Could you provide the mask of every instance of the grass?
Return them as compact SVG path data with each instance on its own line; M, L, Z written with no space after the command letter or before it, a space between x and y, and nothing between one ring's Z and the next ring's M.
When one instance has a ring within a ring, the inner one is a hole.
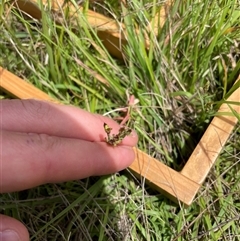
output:
M156 37L149 32L150 44L148 52L144 45L144 31L150 18L158 10L159 2L141 2L133 0L129 9L113 1L97 4L98 11L106 12L127 25L128 44L125 48L125 60L121 61L111 57L95 33L88 24L84 15L78 15L80 24L76 27L72 22L64 19L62 26L55 23L49 11L43 11L42 23L27 18L10 6L10 2L1 2L0 9L1 18L0 23L1 36L0 41L0 65L19 76L26 79L42 90L63 103L75 105L94 113L104 114L110 112L110 117L116 117L119 113L113 110L126 105L126 90L140 100L132 116L135 122L134 126L139 135L138 147L176 170L180 170L192 152L221 103L231 91L232 86L240 71L240 25L240 2L235 0L213 1L204 0L198 1L187 0L174 2L166 23ZM31 235L31 240L240 240L240 204L239 200L240 190L239 154L240 150L239 137L240 129L238 124L192 205L187 209L177 206L145 184L144 180L139 180L128 170L108 176L92 178L54 185L45 185L17 193L5 194L1 196L1 212L23 221L27 226ZM140 26L140 32L137 36L133 29L137 22ZM85 4L86 11L92 4ZM1 98L8 97L2 93Z

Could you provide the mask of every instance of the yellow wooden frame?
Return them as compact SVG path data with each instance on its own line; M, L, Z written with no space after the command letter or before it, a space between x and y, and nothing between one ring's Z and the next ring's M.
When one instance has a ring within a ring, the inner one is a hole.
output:
M79 20L79 14L84 14L88 22L89 26L96 31L97 35L101 39L103 44L112 56L122 59L123 55L122 47L127 43L127 36L126 29L124 23L120 23L120 22L93 11L89 10L85 12L82 6L76 6L72 4L70 0L69 1L59 0L13 0L13 5L30 16L40 21L42 16L41 8L51 8L53 14L55 18L59 23L64 22L62 18L64 12L68 12L68 17L70 18L72 23L76 25ZM154 18L148 23L147 31L152 31L156 34L158 33L158 29L162 27L165 23L168 11L172 3L172 0L166 0L164 4L156 14ZM145 40L145 45L147 49L149 45L149 41L146 33ZM138 29L136 29L136 34L138 33ZM103 0L98 0L99 2Z
M134 148L136 155L136 159L129 168L138 176L145 178L146 182L163 192L170 198L177 202L182 202L186 207L192 203L195 196L224 146L238 120L234 115L230 116L223 116L220 112L232 112L231 108L240 114L240 105L232 105L222 104L219 110L219 115L214 117L198 144L181 172L176 171L163 164L137 148ZM120 26L116 21L91 11L87 12L89 24L95 28L98 34L111 54L118 57L122 57L120 42L122 44L127 41L126 36L118 29L124 29L124 25ZM4 90L19 98L24 99L32 98L57 102L49 96L32 85L6 70L0 67L0 87ZM37 2L34 0L17 0L13 3L23 11L38 19L41 19L41 12ZM158 22L158 25L150 25L155 27L154 31L165 22L167 7L171 5L169 0L157 15L154 21ZM240 75L237 80L238 88L229 96L228 101L240 101L240 90L239 86L240 80ZM59 12L63 5L62 1L51 0L53 12ZM76 7L68 6L72 11L72 17L76 12ZM47 0L43 0L43 4L48 4ZM78 11L82 11L81 6Z
M134 148L136 156L135 160L129 168L138 176L144 177L148 183L158 190L165 193L168 197L177 202L182 202L185 206L189 206L192 203L195 196L216 160L224 146L238 120L234 115L230 116L220 116L214 117L192 154L181 172L176 171L163 164L137 148ZM7 70L0 67L0 88L21 99L27 99L31 98L57 102L45 93L35 87L31 84L21 79ZM227 100L230 101L240 101L240 88L238 87L230 96ZM228 104L222 104L218 113L225 112L232 112ZM230 107L240 114L240 105L231 105ZM237 82L240 83L240 75Z

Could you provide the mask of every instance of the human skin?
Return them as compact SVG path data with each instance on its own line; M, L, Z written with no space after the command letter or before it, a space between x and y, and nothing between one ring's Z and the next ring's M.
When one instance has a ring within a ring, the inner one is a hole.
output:
M106 134L102 125L106 123L113 129L111 133L117 133L120 127L116 122L109 118L94 114L72 106L67 106L34 100L0 100L0 165L1 169L0 176L0 193L4 193L23 190L47 183L54 183L113 173L126 168L134 161L134 152L132 147L136 145L137 141L137 134L133 132L123 140L119 146L115 147L109 146L105 141ZM0 240L9 240L3 239L4 235L10 237L10 231L4 233L3 230L14 230L19 238L14 240L29 241L29 236L27 230L23 224L12 218L0 214Z

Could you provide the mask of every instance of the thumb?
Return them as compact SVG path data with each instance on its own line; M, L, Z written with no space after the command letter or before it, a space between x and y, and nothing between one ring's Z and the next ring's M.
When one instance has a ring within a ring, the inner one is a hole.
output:
M25 226L19 221L13 218L3 215L0 214L0 241L29 241L29 234Z

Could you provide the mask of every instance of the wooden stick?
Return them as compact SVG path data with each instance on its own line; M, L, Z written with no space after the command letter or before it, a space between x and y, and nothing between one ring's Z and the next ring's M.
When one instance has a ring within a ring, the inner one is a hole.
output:
M26 99L33 98L43 100L52 101L57 102L54 100L48 95L31 84L18 77L0 66L0 86L3 90L12 95L15 97L22 99Z

